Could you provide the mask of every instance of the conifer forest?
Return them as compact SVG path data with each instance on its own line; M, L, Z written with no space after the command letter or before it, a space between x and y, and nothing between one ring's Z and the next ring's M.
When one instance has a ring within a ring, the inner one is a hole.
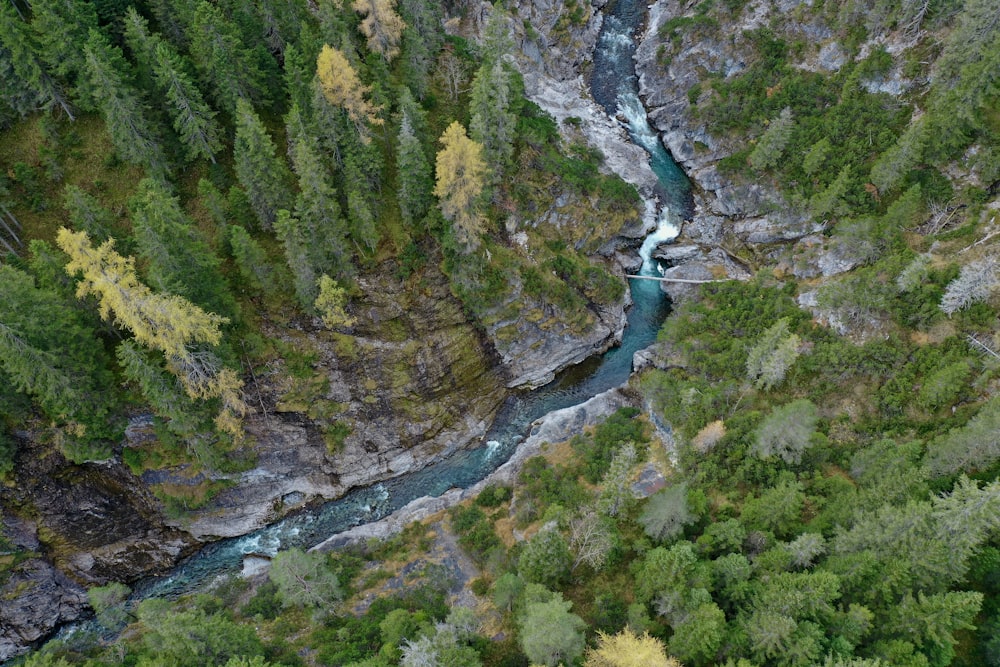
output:
M1000 1L989 0L0 0L0 664L30 667L808 667L1000 667Z

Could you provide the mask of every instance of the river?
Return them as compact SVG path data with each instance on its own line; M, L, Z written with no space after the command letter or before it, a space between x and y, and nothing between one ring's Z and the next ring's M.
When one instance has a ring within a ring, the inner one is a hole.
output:
M248 535L211 543L177 566L168 576L149 579L137 585L133 597L176 596L193 590L219 575L238 572L247 553L271 555L291 547L308 548L352 526L378 520L421 496L437 496L454 487L466 488L482 479L509 458L533 421L552 411L578 404L601 392L625 383L630 375L633 353L653 343L669 308L669 302L655 281L631 280L633 305L628 314L628 323L621 345L561 373L552 383L534 391L517 394L507 400L481 447L459 452L448 459L417 472L350 492L343 497L288 517ZM659 267L650 256L653 247L677 234L670 211L685 211L690 195L687 179L662 146L656 133L650 127L638 94L633 59L636 33L645 17L645 4L636 0L616 0L607 14L595 53L592 91L595 99L611 115L627 119L630 137L649 152L651 166L661 182L658 197L662 206L657 229L648 236L640 251L643 260L642 275L656 275Z

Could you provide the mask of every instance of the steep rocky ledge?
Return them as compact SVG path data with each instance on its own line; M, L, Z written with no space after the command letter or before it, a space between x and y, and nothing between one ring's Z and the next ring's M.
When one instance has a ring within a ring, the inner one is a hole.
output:
M748 137L718 134L699 117L694 108L705 99L699 84L715 76L727 79L742 73L756 56L746 31L767 27L789 42L806 45L792 66L808 71L835 72L845 64L847 56L832 31L815 12L803 11L812 4L798 0L768 0L746 4L740 14L721 21L698 21L698 7L679 0L658 0L650 6L649 20L635 55L641 90L653 126L662 133L662 142L694 183L695 211L691 220L686 221L673 248L662 248L657 255L670 267L666 275L685 278L742 277L763 265L782 266L794 255L796 264L790 270L799 277L828 277L850 269L857 263L822 243L823 223L814 221L804 209L786 200L769 180L737 181L720 173L719 162L746 147ZM887 78L861 82L870 90L877 90L898 96L912 84L894 72ZM685 29L666 29L671 20L688 23ZM687 287L665 286L675 296L683 296ZM875 43L862 46L863 54ZM885 44L892 51L901 45Z

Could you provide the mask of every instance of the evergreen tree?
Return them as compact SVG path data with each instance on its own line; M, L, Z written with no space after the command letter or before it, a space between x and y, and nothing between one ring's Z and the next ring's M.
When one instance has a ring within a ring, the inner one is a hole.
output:
M111 45L99 31L93 29L84 49L89 77L94 89L100 91L97 101L115 149L125 161L146 167L151 174L160 175L166 173L167 165L155 126L151 122L148 111L140 95L127 78L128 66L119 49Z
M82 107L92 108L94 97L103 92L89 89L86 62L82 47L88 40L90 30L98 28L98 17L92 3L79 0L33 0L31 4L32 18L31 25L36 34L40 48L40 54L54 75L74 85L76 98Z
M117 348L116 355L125 376L131 381L137 384L143 397L148 401L156 415L164 420L168 429L183 438L189 438L195 435L200 427L197 419L198 409L192 402L176 378L166 373L162 366L162 362L155 361L133 341L123 341Z
M399 9L405 24L402 36L403 68L405 80L409 88L418 99L424 99L429 91L430 75L436 61L436 57L443 44L443 33L441 29L443 14L440 3L423 0L400 0Z
M287 48L291 45L299 42L301 28L308 18L305 4L299 2L287 0L259 0L252 4L263 30L264 39L271 53L280 56L285 56Z
M67 213L71 224L74 230L86 232L89 236L99 242L103 242L112 236L113 222L111 213L95 198L74 185L67 185L64 190L63 206Z
M49 111L58 105L70 120L75 120L72 110L62 86L48 70L41 56L41 47L36 41L29 26L21 18L11 2L0 3L0 43L3 47L11 70L18 80L33 90L41 107Z
M371 251L377 247L379 236L379 231L377 227L371 199L372 189L364 187L367 181L357 159L357 154L353 151L346 156L344 167L344 182L346 190L348 215L350 221L349 232L350 236L358 246L366 247Z
M18 75L11 52L4 45L0 38L0 129L5 129L18 119L24 117L37 110L41 102L39 95L31 86Z
M767 129L758 141L750 155L749 160L751 165L754 169L761 170L769 169L778 165L787 146L794 128L794 121L790 107L785 107L776 119L772 120Z
M237 176L248 194L252 206L262 226L269 230L275 221L277 211L282 208L289 208L291 203L288 188L291 178L285 163L279 158L273 141L249 102L241 99L236 104L236 132L234 146L234 165Z
M250 236L246 229L238 225L230 225L228 235L229 245L234 259L241 275L251 288L262 291L266 294L273 294L277 288L273 269L262 246Z
M306 238L310 239L310 261L316 274L328 273L338 276L348 275L351 271L350 258L346 248L347 230L336 192L329 182L329 176L319 157L311 147L309 141L300 141L295 145L293 163L299 179L300 191L296 201L296 217L305 230Z
M286 209L280 209L274 224L275 231L284 248L287 263L293 275L295 291L301 305L306 308L311 308L315 302L318 292L317 284L319 277L313 265L310 255L310 248L311 240L305 232L303 225Z
M263 101L264 75L257 63L255 55L245 46L238 30L224 15L220 9L206 0L201 0L198 4L188 33L191 41L190 53L202 77L222 109L235 116L238 126L243 115L238 103L259 103Z
M148 281L158 290L177 294L213 312L229 317L235 314L236 306L219 268L220 262L181 207L178 198L171 193L163 182L152 179L145 179L140 182L136 195L130 200L134 233L141 256L146 260Z
M425 217L433 201L432 191L433 183L430 164L422 146L413 129L410 113L404 110L397 141L397 176L398 192L397 197L404 222L413 230Z
M17 390L31 395L51 419L66 422L74 422L88 426L97 436L107 432L107 416L111 409L110 378L106 356L100 343L79 312L70 307L58 294L36 287L31 276L11 266L0 265L0 369Z
M147 22L131 6L125 14L125 27L126 39L137 60L152 79L158 92L166 97L168 112L173 121L173 126L181 140L188 158L193 160L203 156L215 163L215 154L221 150L221 132L214 118L215 114L205 102L200 91L194 84L189 73L187 61L172 46L157 35L150 33Z
M206 158L215 164L215 156L222 148L221 131L215 119L215 112L211 110L202 97L200 92L186 73L181 57L164 41L157 46L155 54L154 75L160 89L165 93L166 99L170 104L168 108L173 118L173 125L184 146L189 159Z
M145 4L149 8L162 35L176 48L183 51L188 49L189 41L186 30L193 20L194 8L192 0L146 0Z
M497 60L490 66L485 65L479 69L473 82L470 103L470 132L472 139L482 145L485 161L491 166L494 182L498 182L511 164L513 154L517 120L513 107L509 74L501 61Z

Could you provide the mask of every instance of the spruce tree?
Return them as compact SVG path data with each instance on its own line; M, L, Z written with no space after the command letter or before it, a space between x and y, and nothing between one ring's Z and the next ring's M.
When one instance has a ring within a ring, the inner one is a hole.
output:
M111 45L99 31L92 30L85 49L89 78L95 90L101 91L97 101L115 149L125 161L146 167L151 174L162 175L167 171L167 163L155 127L150 120L149 113L139 93L127 78L128 66L119 49Z
M213 312L229 317L235 314L236 306L219 268L220 261L202 237L192 221L183 211L178 200L161 181L147 178L140 182L136 195L130 201L134 234L141 255L146 261L148 281L159 290L180 295Z
M423 0L401 0L399 10L405 24L402 36L403 70L406 84L418 99L424 99L429 91L431 74L436 62L436 57L442 46L444 34L441 27L443 20L443 11L440 3Z
M183 388L175 377L168 374L162 367L162 359L158 362L153 360L147 351L143 350L133 341L123 341L117 348L116 355L125 377L138 386L143 396L149 403L157 416L165 420L167 428L172 432L184 438L192 437L199 430L198 408L185 393Z
M131 6L124 16L126 40L140 67L144 71L159 94L163 95L168 103L166 108L187 156L191 160L203 157L215 162L215 156L222 148L221 131L215 119L215 113L206 103L200 91L193 82L188 61L157 34L151 33L147 21Z
M191 40L190 53L206 85L210 87L219 106L231 114L240 115L237 102L242 101L258 103L263 101L264 76L252 51L245 47L238 29L227 19L219 8L205 0L198 3L188 34Z
M432 190L433 182L430 164L419 140L414 133L410 113L404 110L397 139L397 182L398 190L397 197L404 222L412 229L422 221L433 202Z
M236 132L234 146L234 165L237 176L248 194L252 206L262 226L269 230L275 221L277 209L291 207L291 200L288 188L291 178L285 163L279 158L273 141L249 102L239 99L236 105Z
M311 147L311 141L306 140L297 142L294 148L294 166L299 179L300 191L296 201L296 217L310 240L309 253L310 262L316 274L327 273L333 276L343 276L351 273L350 259L346 247L347 231L337 194L329 181L329 175L315 151Z
M67 185L64 190L63 206L67 213L72 226L75 230L87 232L89 236L99 242L103 242L112 236L113 224L112 215L98 200L75 185Z
M0 42L9 58L9 66L18 79L33 90L37 96L39 105L47 110L57 107L61 108L70 120L76 120L63 87L48 70L41 56L41 47L36 41L28 24L23 21L10 2L0 3Z
M283 244L287 263L292 273L295 291L301 305L308 309L312 308L318 294L317 282L319 277L312 264L310 256L310 239L299 221L285 208L278 211L274 226L276 234Z
M182 57L165 42L161 42L156 48L153 72L157 84L169 103L168 110L173 120L173 126L181 140L189 159L206 158L215 164L215 156L222 148L221 131L215 119L215 112L210 109L185 69Z
M273 268L264 249L241 225L230 225L228 236L230 250L242 277L252 289L259 290L267 294L273 294L276 289L276 285Z
M22 118L38 109L40 102L39 95L28 83L21 78L16 70L10 50L6 48L0 38L0 128L6 128L18 118Z
M90 29L98 29L98 17L92 3L79 0L33 0L31 4L32 16L31 25L35 32L41 49L40 54L55 76L75 86L75 98L82 107L92 108L94 96L101 92L90 90L85 57L81 46L88 41Z
M81 423L100 433L107 429L107 416L111 408L110 375L104 350L83 316L53 291L38 288L30 275L11 266L0 265L0 369L18 390L31 395L51 419Z
M470 132L472 139L482 145L485 159L492 169L494 182L498 182L506 170L510 167L513 155L517 118L513 110L510 76L501 61L497 60L490 66L485 65L479 69L473 83L470 105L471 118L470 123Z

